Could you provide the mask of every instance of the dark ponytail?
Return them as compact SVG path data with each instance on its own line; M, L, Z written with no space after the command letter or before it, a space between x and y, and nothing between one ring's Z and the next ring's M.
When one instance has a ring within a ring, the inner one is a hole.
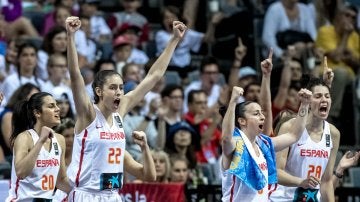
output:
M21 101L15 104L13 112L12 121L12 133L10 139L12 146L14 142L14 141L18 135L22 132L27 130L33 128L36 123L36 118L34 114L35 109L36 110L42 113L43 98L46 96L50 96L52 95L46 92L40 92L32 95L28 101L26 100Z

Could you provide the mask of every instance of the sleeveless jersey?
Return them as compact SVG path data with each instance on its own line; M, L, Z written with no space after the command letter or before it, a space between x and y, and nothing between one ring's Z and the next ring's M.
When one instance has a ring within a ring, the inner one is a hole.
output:
M324 127L322 136L321 140L317 143L312 140L309 135L306 129L303 132L299 140L294 144L290 146L289 151L288 159L285 167L285 171L291 175L304 179L308 178L308 176L314 176L320 179L325 171L327 164L329 160L331 150L333 146L331 136L329 123L324 120ZM320 190L319 192L320 185L317 186L316 189L304 189L300 187L287 187L279 185L277 190L271 194L270 199L275 202L288 201L320 201Z
M124 157L125 147L125 134L122 125L122 120L118 113L112 113L112 126L109 125L101 112L95 104L94 106L96 116L94 121L89 126L74 137L72 160L67 170L67 172L70 183L74 188L74 190L80 190L88 192L97 192L105 190L110 190L119 189L122 187L123 177Z
M224 202L234 202L241 201L252 202L268 201L269 190L271 189L270 185L264 187L261 191L256 191L252 189L234 175L222 170L222 193L223 193L222 200ZM260 155L254 159L259 166L266 179L268 178L268 172L266 160L261 150L257 149L260 151ZM220 168L222 169L222 164Z
M9 196L6 200L6 202L23 201L31 201L35 198L52 199L52 195L55 187L60 167L60 163L62 151L60 146L55 136L53 136L51 144L51 148L49 152L43 147L41 149L35 162L35 165L30 175L22 179L17 178L15 170L15 165L14 161L15 157L13 157L12 165L11 180L11 186L9 192ZM39 137L35 130L31 129L27 131L31 134L34 144L35 145L39 138Z

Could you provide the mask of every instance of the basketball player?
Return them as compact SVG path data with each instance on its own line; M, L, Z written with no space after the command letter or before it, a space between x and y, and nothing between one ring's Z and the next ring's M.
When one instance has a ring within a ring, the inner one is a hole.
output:
M221 164L223 172L223 196L222 201L268 201L269 192L276 188L277 177L276 177L275 152L285 148L297 141L301 132L304 128L311 95L311 92L305 89L300 90L298 94L301 104L297 118L290 121L293 128L290 132L281 136L270 138L262 133L264 126L265 117L259 104L255 102L248 101L236 104L239 97L242 96L243 89L239 87L234 87L229 104L228 108L224 117L223 124L222 139L223 151Z
M67 181L65 165L65 140L61 135L54 132L51 128L60 124L60 109L58 108L54 99L50 94L43 92L32 94L29 100L20 102L14 109L12 121L12 127L14 130L11 136L11 140L14 154L12 163L11 186L6 202L25 201L42 201L51 200L55 186L65 192L70 192L70 187Z
M144 132L134 131L133 134L134 142L141 147L143 164L137 163L125 149L125 136L122 124L122 117L133 107L142 100L146 93L150 91L156 83L164 74L168 65L175 48L184 35L187 27L182 23L177 21L173 22L173 35L164 51L153 65L147 75L139 85L132 91L124 95L122 78L118 73L112 70L106 70L98 72L95 76L92 86L93 88L95 104L92 103L89 97L86 93L84 82L79 69L77 53L75 46L74 35L81 25L80 20L76 17L70 17L66 19L66 26L68 37L68 63L71 81L71 86L78 115L75 127L75 136L73 146L73 152L72 161L68 168L68 176L73 188L69 195L69 201L105 201L109 202L116 201L121 201L118 191L123 185L123 176L124 172L128 172L138 179L145 181L154 181L156 177L156 173L154 164Z
M306 124L306 128L301 135L300 139L296 143L285 149L277 154L277 164L279 180L279 186L275 192L271 194L270 199L275 202L288 201L334 201L334 195L333 170L337 152L339 147L340 133L336 127L326 121L331 105L330 89L324 82L319 79L311 79L307 88L313 92L311 100L309 116ZM290 128L286 126L281 126L279 133L280 135L287 132Z

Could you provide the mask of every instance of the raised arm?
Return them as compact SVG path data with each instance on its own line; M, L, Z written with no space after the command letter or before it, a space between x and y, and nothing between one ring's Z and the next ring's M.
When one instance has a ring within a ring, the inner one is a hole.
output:
M222 157L222 165L224 169L225 170L229 168L230 167L230 163L232 159L234 150L235 148L235 142L233 138L233 132L235 128L235 110L238 98L243 95L243 89L239 87L233 87L232 93L228 106L227 110L223 119L222 128L222 148L223 152Z
M289 88L291 83L291 69L289 63L290 58L286 58L284 64L281 75L279 87L276 95L273 101L273 105L278 109L283 109L284 105L285 106L288 95Z
M163 52L151 67L148 73L142 82L132 91L123 96L122 100L122 104L120 105L119 112L120 115L123 116L139 102L142 100L146 93L150 91L159 80L163 77L167 67L169 63L173 53L177 45L181 40L185 34L187 27L183 23L178 21L173 21L173 37L171 38Z
M67 34L67 57L69 72L70 73L71 87L73 94L75 104L77 113L76 131L81 131L94 120L95 116L95 112L91 101L87 93L85 88L85 84L80 72L80 68L79 68L77 51L75 45L75 38L74 36L76 31L80 29L81 26L81 22L78 17L71 16L67 18L65 22L66 26Z
M270 83L271 73L273 65L272 62L273 51L274 50L270 49L269 55L267 59L266 59L261 62L262 78L260 94L260 103L259 103L264 111L265 117L264 130L264 134L270 136L272 132L272 127L273 119L272 115L271 98Z
M242 62L243 59L246 55L247 51L247 47L242 43L242 40L239 36L238 41L238 46L235 48L234 53L235 57L230 72L228 79L229 81L229 87L231 90L233 86L238 86L239 80L239 72ZM243 87L245 86L241 86L239 87Z
M300 138L303 131L305 129L308 113L312 92L306 89L302 89L298 92L298 96L301 103L299 108L297 117L283 124L283 125L280 129L279 134L283 134L275 137L273 139L275 150L276 151L280 151L293 144Z

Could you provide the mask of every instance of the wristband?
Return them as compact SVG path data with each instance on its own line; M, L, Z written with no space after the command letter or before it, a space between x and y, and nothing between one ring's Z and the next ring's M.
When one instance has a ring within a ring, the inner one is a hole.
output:
M333 173L337 178L342 179L343 178L343 174L338 173L335 171L333 171Z

